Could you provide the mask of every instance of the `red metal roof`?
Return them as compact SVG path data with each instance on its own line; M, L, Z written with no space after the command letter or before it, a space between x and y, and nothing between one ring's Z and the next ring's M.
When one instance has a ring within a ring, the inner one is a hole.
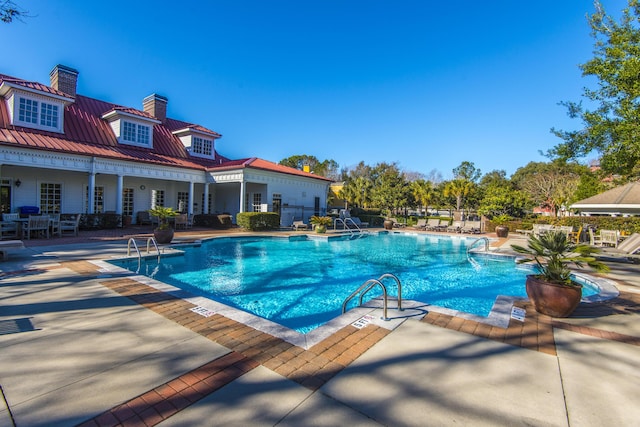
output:
M257 158L232 160L215 153L216 160L208 160L190 156L180 139L171 132L184 129L191 129L208 134L215 138L220 138L220 134L199 125L168 118L164 122L153 126L153 149L150 149L119 144L108 122L101 117L111 111L121 111L147 118L153 118L146 112L79 95L77 95L74 102L64 109L64 134L39 130L11 125L6 102L0 102L0 145L12 145L54 152L59 152L173 166L213 171L248 167L282 173L330 181L329 179ZM64 93L39 83L26 81L0 74L0 85L5 81L16 85L66 97Z

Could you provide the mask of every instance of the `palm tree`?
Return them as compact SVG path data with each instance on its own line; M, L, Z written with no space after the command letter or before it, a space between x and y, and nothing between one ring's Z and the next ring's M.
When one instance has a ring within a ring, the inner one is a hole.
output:
M462 206L465 197L467 197L471 192L473 188L473 182L463 179L458 178L451 181L447 182L444 188L444 196L448 197L452 196L456 198L456 210L460 210Z
M433 199L435 194L435 190L431 182L420 179L412 181L410 185L413 196L418 204L422 207L428 208Z

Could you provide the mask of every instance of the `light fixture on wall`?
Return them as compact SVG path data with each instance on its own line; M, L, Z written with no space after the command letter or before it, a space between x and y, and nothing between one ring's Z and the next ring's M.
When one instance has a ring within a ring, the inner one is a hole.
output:
M140 189L143 190L147 189L146 188L145 185L140 185Z
M17 179L14 183L16 187L20 187L21 183L21 180L19 179Z

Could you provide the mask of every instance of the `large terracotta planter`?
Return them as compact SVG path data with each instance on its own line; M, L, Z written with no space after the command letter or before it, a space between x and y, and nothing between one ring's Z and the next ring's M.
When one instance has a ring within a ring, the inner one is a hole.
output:
M496 234L498 238L504 238L508 237L509 229L508 227L504 226L496 226L495 229Z
M383 224L384 228L384 229L388 230L392 230L393 228L393 224L394 222L392 220L386 219Z
M174 236L174 230L171 228L163 230L157 229L154 230L154 237L157 243L160 244L167 244L171 242Z
M319 234L323 234L326 233L327 227L323 225L316 225L315 228L315 232Z
M526 291L530 301L534 304L536 311L554 317L568 317L576 308L580 302L582 294L582 285L578 284L574 286L565 286L547 282L535 275L528 275L526 282Z

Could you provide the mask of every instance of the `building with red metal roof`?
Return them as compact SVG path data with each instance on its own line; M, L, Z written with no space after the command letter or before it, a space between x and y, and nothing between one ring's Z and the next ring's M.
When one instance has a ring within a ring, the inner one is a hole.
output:
M76 93L78 71L58 64L51 72L49 85L0 74L0 212L16 212L25 206L37 206L41 213L96 213L113 212L120 215L131 216L155 206L169 206L190 214L227 213L234 215L246 211L275 211L281 213L281 225L290 225L294 219L307 220L309 216L325 213L329 179L254 157L236 160L227 158L218 153L217 142L222 135L203 126L166 117L168 99L155 93L143 99L141 110L86 97Z

